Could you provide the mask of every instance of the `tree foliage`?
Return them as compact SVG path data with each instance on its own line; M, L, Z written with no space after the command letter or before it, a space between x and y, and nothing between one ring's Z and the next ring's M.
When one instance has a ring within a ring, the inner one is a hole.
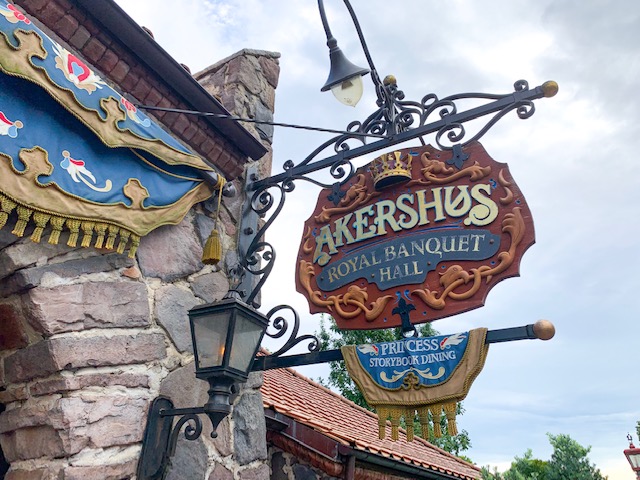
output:
M355 345L388 342L403 339L401 328L370 330L339 330L331 317L322 317L320 331L316 334L320 341L322 350L337 349L347 345ZM369 410L373 410L366 402L362 394L349 375L343 362L330 362L330 373L327 379L319 379L320 383L328 387L332 387L338 390L344 397L360 406ZM432 426L429 427L428 441L449 452L459 456L461 452L468 450L472 446L466 429L459 431L458 435L452 436L448 434L446 418L443 414L441 421L441 429L443 434L442 438L434 438ZM418 333L424 337L439 335L429 322L418 326ZM464 411L462 404L458 404L457 414L461 415ZM420 429L416 429L416 435L421 435Z
M553 450L550 460L546 461L534 458L530 449L526 451L522 458L516 456L509 469L503 473L499 473L496 468L491 472L486 466L482 470L482 480L606 480L599 470L589 461L588 457L591 447L584 447L568 435L564 434L555 435L547 434Z

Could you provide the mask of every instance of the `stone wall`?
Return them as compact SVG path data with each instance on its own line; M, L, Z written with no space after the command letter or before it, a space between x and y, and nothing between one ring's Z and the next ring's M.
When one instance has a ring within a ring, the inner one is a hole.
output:
M0 445L10 467L6 480L83 479L110 479L134 478L149 402L159 394L170 396L178 408L204 404L206 383L195 379L187 313L192 306L221 299L228 289L227 269L237 263L236 236L243 198L224 199L218 226L226 254L218 266L206 266L201 263L202 248L212 228L216 202L208 201L193 208L179 225L161 227L142 239L135 260L106 250L67 247L62 237L59 245L30 242L28 230L23 238L17 238L6 229L0 231L0 402L7 408L0 416ZM179 442L169 478L267 480L271 474L267 458L265 421L260 393L261 374L253 374L236 400L233 414L220 425L218 439L210 440L208 423L199 441ZM265 115L263 108L272 108L278 70L277 54L245 50L218 65L216 72L239 68L232 87L217 86L210 73L200 74L208 88L224 94L240 115ZM260 138L270 150L271 136L260 129Z

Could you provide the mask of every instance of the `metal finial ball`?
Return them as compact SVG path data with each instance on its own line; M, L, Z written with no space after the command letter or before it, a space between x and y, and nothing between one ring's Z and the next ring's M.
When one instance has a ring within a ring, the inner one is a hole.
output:
M397 85L397 81L395 76L393 75L388 75L384 78L383 83L386 86L393 85Z
M559 89L557 82L553 81L548 81L544 83L543 82L542 89L545 97L548 98L552 97L556 95Z
M545 320L538 320L534 325L533 329L535 334L538 339L543 340L548 340L554 337L555 333L555 327L551 321Z

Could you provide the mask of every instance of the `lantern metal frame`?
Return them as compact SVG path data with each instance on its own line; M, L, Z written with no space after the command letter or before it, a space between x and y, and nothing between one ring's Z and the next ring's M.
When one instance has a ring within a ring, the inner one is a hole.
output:
M633 471L636 475L636 478L640 479L640 448L636 447L633 443L633 439L631 434L627 434L627 439L629 443L629 447L623 451L623 452L629 463Z

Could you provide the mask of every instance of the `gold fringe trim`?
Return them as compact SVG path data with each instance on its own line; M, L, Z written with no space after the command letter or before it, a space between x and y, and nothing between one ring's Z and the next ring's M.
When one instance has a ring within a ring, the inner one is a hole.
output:
M49 244L55 245L59 244L61 233L65 227L70 233L67 243L68 247L76 247L78 242L81 231L83 235L81 243L81 247L91 247L94 231L97 235L94 246L98 248L113 249L118 235L119 241L116 251L121 254L129 247L128 256L134 258L140 243L140 236L128 230L115 225L72 218L67 218L50 213L37 210L19 204L0 192L0 229L6 226L10 216L15 209L18 217L12 232L15 236L22 237L30 221L35 224L35 228L30 237L33 242L39 243L46 228L50 226L51 230L48 239Z
M39 212L35 212L33 215L33 219L36 224L36 227L30 238L33 242L38 243L40 242L42 234L48 222L51 217L51 215Z
M10 213L16 208L17 204L8 198L0 194L0 228L4 227L8 219Z
M119 231L119 227L118 227L114 225L109 225L108 230L108 234L107 241L105 247L107 249L113 249L114 247L116 236L117 235Z
M458 434L456 422L456 407L457 409L456 403L444 403L444 409L447 419L447 426L449 436L454 436Z
M65 223L65 219L61 217L51 217L50 223L52 230L49 237L48 243L50 244L57 245L59 241L59 238Z
M21 238L24 234L25 229L32 214L32 210L28 208L21 206L17 207L18 220L12 233Z
M404 417L406 428L406 437L408 442L413 441L415 436L414 422L417 414L420 423L419 427L423 438L429 438L429 426L432 425L433 429L433 433L436 438L441 438L443 434L441 424L443 412L447 419L447 431L448 435L453 436L458 435L457 425L455 420L456 416L457 403L454 401L449 403L428 405L421 406L416 408L410 407L391 405L380 405L376 406L376 412L378 419L379 439L382 440L386 438L386 423L390 419L391 426L391 441L397 441L399 437L399 428L402 418Z
M93 234L93 231L95 223L93 222L82 222L81 226L83 233L83 237L82 241L81 246L86 248L90 246Z
M99 249L103 247L104 242L108 225L103 223L97 223L95 227L95 230L98 236L97 235L96 241L94 246Z
M70 247L76 247L79 235L79 231L81 224L81 220L70 219L66 219L66 225L70 232L70 235L67 244Z
M443 408L441 404L437 404L429 406L429 410L431 414L433 423L434 437L438 438L442 437L441 424L442 408Z

